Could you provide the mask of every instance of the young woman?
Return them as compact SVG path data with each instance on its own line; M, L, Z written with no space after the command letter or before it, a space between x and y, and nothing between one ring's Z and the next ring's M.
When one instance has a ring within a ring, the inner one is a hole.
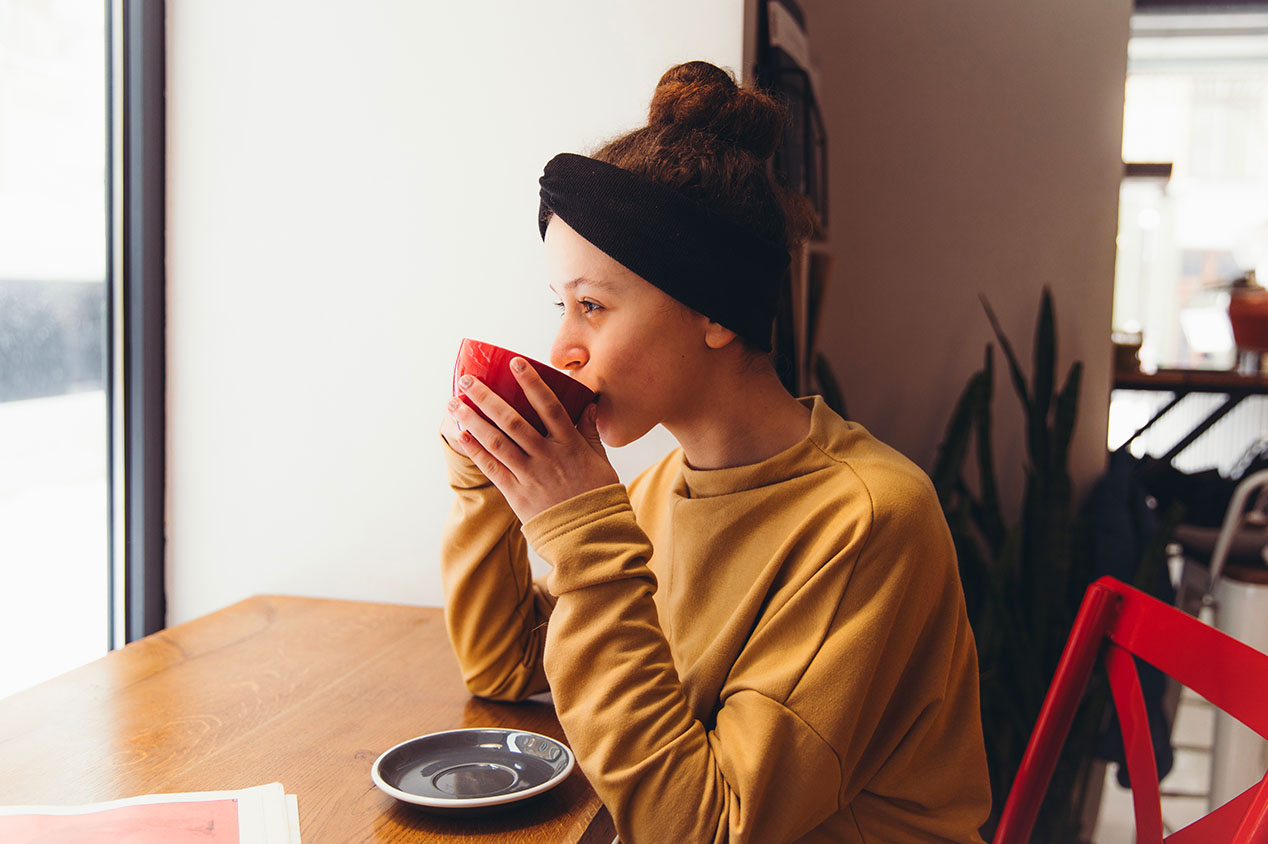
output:
M477 696L514 700L548 689L578 763L609 809L625 844L677 842L974 842L991 804L979 713L977 666L951 539L929 481L914 465L815 398L796 399L785 391L767 357L776 302L791 247L807 234L807 214L772 185L766 170L784 123L778 105L711 64L692 62L669 69L655 91L647 125L607 144L591 157L563 154L549 162L541 179L541 224L550 283L563 311L550 359L599 394L576 427L531 367L520 365L515 375L548 427L543 437L478 380L460 386L494 424L454 400L444 427L451 484L457 496L442 551L449 632L469 689ZM682 446L624 487L603 451L636 440L661 422ZM548 577L532 581L525 540L553 567Z

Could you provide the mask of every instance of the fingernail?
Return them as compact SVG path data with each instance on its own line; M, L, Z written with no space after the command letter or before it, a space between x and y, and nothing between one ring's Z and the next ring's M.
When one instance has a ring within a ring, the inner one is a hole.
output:
M521 358L514 358L510 364L511 368L516 372L523 372L526 366L525 361Z
M474 379L469 375L462 375L459 380L459 386L465 389L470 387L474 384Z
M458 408L460 403L457 398L452 398L448 401L447 406L449 412L454 413Z

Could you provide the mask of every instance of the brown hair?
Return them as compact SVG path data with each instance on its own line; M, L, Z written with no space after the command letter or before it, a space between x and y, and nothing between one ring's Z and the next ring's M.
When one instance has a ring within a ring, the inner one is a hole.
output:
M611 140L590 156L677 190L700 203L735 220L766 240L793 249L809 237L814 227L813 211L805 198L787 192L771 179L768 163L779 142L787 120L786 110L768 94L739 87L730 72L704 61L691 61L671 68L660 78L650 105L647 125Z

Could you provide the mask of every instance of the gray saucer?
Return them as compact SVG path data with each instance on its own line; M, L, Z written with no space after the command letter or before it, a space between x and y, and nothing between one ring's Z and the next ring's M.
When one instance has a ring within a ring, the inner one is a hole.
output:
M430 734L404 742L383 753L375 762L371 774L376 786L396 799L431 809L463 811L479 807L498 806L528 798L554 787L568 775L574 766L574 757L566 746L548 737L535 733L497 728L471 728Z

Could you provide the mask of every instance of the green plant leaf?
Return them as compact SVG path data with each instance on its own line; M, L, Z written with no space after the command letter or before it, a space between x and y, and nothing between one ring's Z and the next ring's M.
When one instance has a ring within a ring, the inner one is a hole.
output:
M994 375L993 346L986 345L983 369L981 373L983 382L983 395L979 398L975 415L976 447L980 496L980 513L977 520L980 529L992 552L997 554L1003 542L1006 530L998 494L993 457L992 428L992 414Z
M1017 357L992 308L984 295L979 295L980 299L992 328L1004 352L1008 362L1015 391L1023 410L1027 442L1027 451L1032 467L1042 475L1046 475L1048 462L1047 425L1046 414L1040 414ZM1040 339L1037 333L1036 342Z
M1033 349L1032 398L1035 415L1046 424L1055 380L1055 363L1057 350L1055 320L1050 289L1046 285L1042 291L1040 311L1037 323Z
M986 551L975 539L973 535L970 507L971 498L961 483L957 488L954 505L945 512L955 545L961 580L965 594L966 608L970 618L987 618L981 611L986 599L987 590L991 589L991 572ZM989 620L984 620L978 632L980 636L988 635Z
M950 495L961 474L963 463L968 450L974 417L983 394L987 389L987 373L979 370L969 381L958 400L948 424L942 441L939 446L931 478L940 500L946 507Z
M1027 383L1011 345L1003 331L994 312L985 296L980 294L979 297L994 333L1002 348L1008 362L1015 390L1023 405L1028 407L1030 403Z
M956 406L939 449L934 477L960 561L961 578L979 655L981 703L991 781L998 800L1003 801L1015 775L1090 576L1089 562L1074 551L1084 523L1075 518L1068 460L1079 403L1082 363L1072 363L1059 393L1054 393L1057 362L1056 317L1050 290L1044 288L1037 321L1032 360L1034 371L1029 382L997 317L984 295L979 297L1006 360L1025 426L1027 459L1008 468L1022 473L1023 488L1020 518L1009 526L1001 513L993 449L993 345L987 345L983 369L972 375ZM1091 695L1081 704L1036 827L1036 843L1075 840L1081 805L1104 707ZM970 438L977 453L977 495L964 474Z
M991 610L999 620L1002 664L1008 666L1007 675L1012 678L1013 685L1012 692L1025 714L1026 730L1033 724L1039 713L1051 674L1042 658L1040 640L1036 639L1031 628L1029 608L999 590L990 592Z
M1016 590L1017 586L1016 574L1021 551L1023 534L1023 524L1019 522L1010 527L995 559L993 580L1000 585L1002 590Z
M1048 415L1051 407L1056 353L1055 320L1053 315L1050 291L1045 287L1042 292L1039 316L1037 322L1033 347L1033 358L1035 370L1032 374L1032 386L1031 397L1025 408L1028 446L1031 462L1042 483L1052 471L1052 449Z
M1082 362L1075 361L1071 366L1061 391L1057 398L1053 424L1053 466L1066 467L1068 460L1068 450L1076 426L1078 400L1081 384Z

